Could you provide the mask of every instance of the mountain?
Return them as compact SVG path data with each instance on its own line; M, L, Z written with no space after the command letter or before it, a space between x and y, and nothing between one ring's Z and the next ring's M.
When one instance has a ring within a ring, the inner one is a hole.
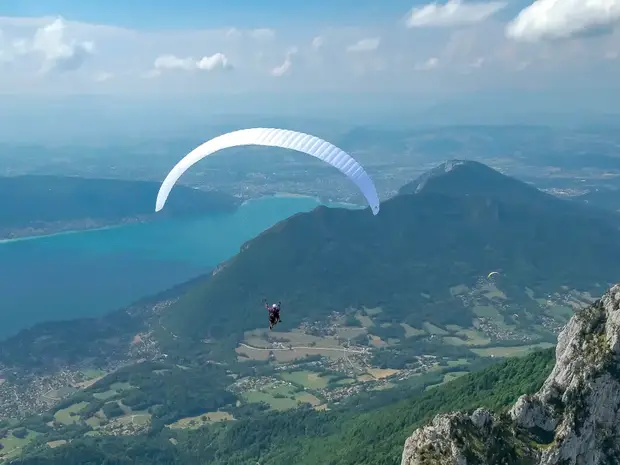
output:
M532 395L523 394L508 412L496 416L482 407L471 413L457 413L443 414L434 418L431 424L417 430L406 440L401 465L470 465L494 465L500 463L511 465L610 465L620 463L620 285L616 285L593 305L574 316L559 335L554 368L540 389Z
M474 161L450 160L425 173L416 180L403 186L398 190L399 194L434 193L457 196L478 196L498 200L508 204L523 205L529 208L535 208L540 204L543 209L555 208L557 213L563 212L570 215L579 214L586 218L598 219L620 225L620 215L613 213L594 202L587 206L575 204L548 194L531 185L522 182L514 178L506 176L484 164Z
M239 341L244 330L263 327L265 318L261 303L263 298L283 301L283 328L295 328L304 318L323 319L332 313L378 308L373 332L393 323L405 323L418 329L426 322L444 328L448 325L471 326L475 314L455 289L474 289L490 271L499 271L504 298L521 304L521 316L513 319L514 324L522 327L526 317L541 311L535 299L560 291L564 287L598 294L601 287L607 287L609 277L620 273L620 244L615 216L608 212L602 214L577 203L556 198L478 163L470 162L451 162L443 165L383 203L381 212L375 217L366 210L346 210L321 207L285 220L244 245L239 253L179 299L163 317L164 324L177 335L196 340L213 337Z
M8 238L48 234L67 230L88 229L130 222L177 216L234 211L240 203L237 198L218 192L206 192L178 185L171 193L165 209L155 217L154 209L155 201L160 184L159 182L104 179L91 179L72 177L37 175L24 175L12 177L0 177L0 197L12 200L5 203L0 211L0 238Z
M463 196L475 195L493 198L507 202L512 202L531 205L536 202L542 200L546 202L552 201L547 194L514 178L509 177L479 162L459 160L450 160L425 173L415 180L399 188L399 194L415 194L421 192L429 193L430 192L448 195Z

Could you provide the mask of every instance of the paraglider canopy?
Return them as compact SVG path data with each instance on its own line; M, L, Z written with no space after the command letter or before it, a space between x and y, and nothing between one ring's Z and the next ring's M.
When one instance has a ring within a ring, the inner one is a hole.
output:
M162 184L158 193L155 211L160 211L164 206L170 192L176 182L189 168L202 159L222 149L247 145L255 145L285 148L308 154L327 163L336 168L356 184L371 208L373 215L377 215L380 209L380 204L377 192L373 182L359 163L348 154L332 144L315 136L295 131L271 128L253 128L235 131L218 136L204 143L193 150L177 163L167 176Z

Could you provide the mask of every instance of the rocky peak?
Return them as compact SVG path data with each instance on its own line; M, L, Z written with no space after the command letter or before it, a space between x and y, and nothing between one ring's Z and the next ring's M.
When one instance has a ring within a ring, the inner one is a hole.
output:
M620 285L616 285L590 307L574 315L558 337L555 367L539 391L534 396L521 396L509 411L497 416L480 408L471 414L457 413L438 415L429 425L419 429L405 442L401 465L609 465L620 464Z

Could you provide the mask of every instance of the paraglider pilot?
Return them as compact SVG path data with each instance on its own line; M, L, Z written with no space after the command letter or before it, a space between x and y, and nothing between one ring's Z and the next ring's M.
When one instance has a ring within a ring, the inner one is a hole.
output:
M282 321L280 317L280 312L281 302L279 302L270 306L265 298L264 303L265 307L268 311L269 315L269 329L272 330L275 325Z

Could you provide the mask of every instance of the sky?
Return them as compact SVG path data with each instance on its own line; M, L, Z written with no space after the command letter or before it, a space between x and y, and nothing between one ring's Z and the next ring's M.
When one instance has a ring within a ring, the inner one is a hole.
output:
M301 101L319 108L349 95L352 106L364 94L372 104L411 106L486 94L486 106L493 106L493 95L543 95L557 103L564 99L594 100L611 108L612 95L620 95L620 0L538 0L534 3L520 0L449 0L430 3L414 0L315 0L307 2L284 0L128 0L0 0L0 96L25 102L79 95L100 95L113 100L142 98L161 99L213 95L221 107L243 100L245 95L263 96L263 104L275 107Z

